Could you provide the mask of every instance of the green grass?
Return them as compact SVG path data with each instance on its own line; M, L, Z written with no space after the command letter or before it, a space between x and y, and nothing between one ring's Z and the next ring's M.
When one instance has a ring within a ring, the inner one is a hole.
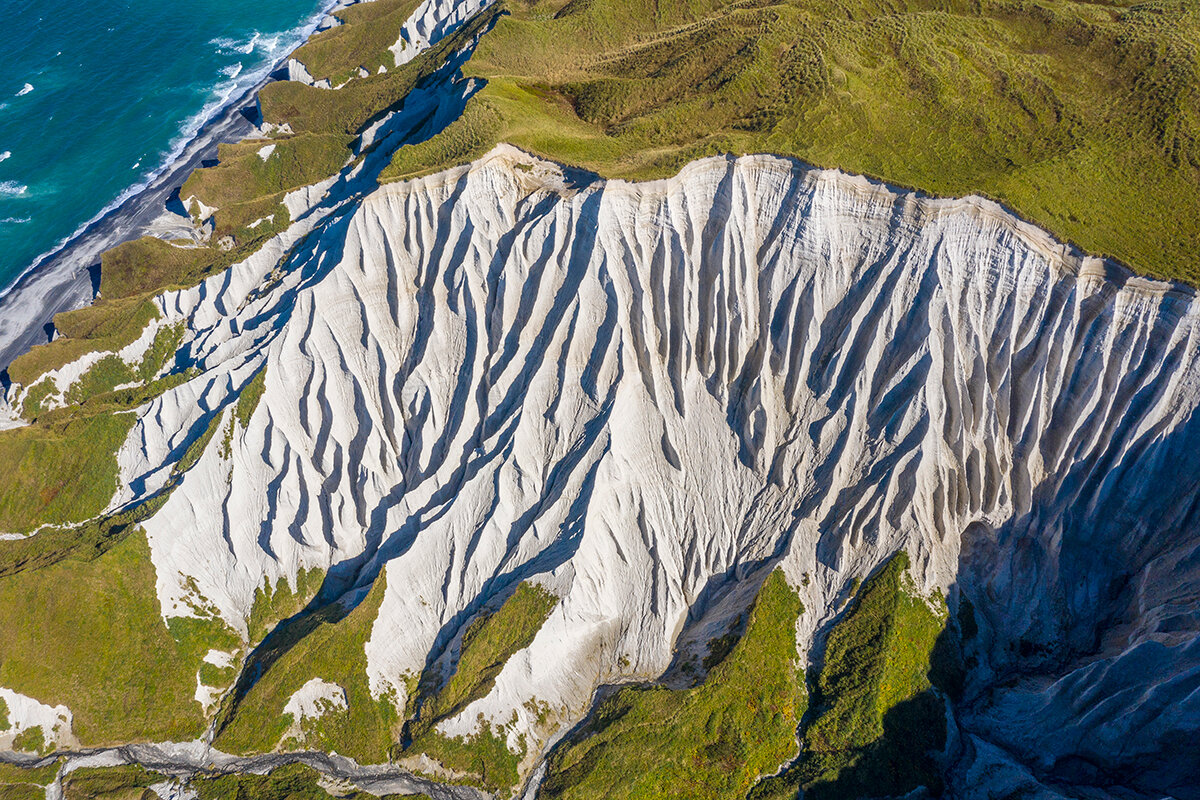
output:
M1197 74L1200 8L1183 3L1109 4L1055 0L1034 4L1010 0L979 3L956 0L780 2L593 0L510 2L463 71L489 82L469 103L466 118L428 142L399 150L384 179L404 178L469 160L501 141L614 178L663 178L697 157L718 153L773 152L946 196L980 193L999 199L1027 218L1093 252L1111 255L1148 274L1196 282L1200 277L1200 81Z
M12 740L12 749L21 752L28 752L41 754L47 751L44 729L40 726L35 726L24 729Z
M445 685L420 702L419 714L410 729L415 740L439 721L456 715L466 706L488 694L494 685L494 680L510 656L529 645L557 603L557 597L538 585L526 582L518 585L515 591L495 613L485 614L474 620L463 634L460 655L454 672Z
M44 766L33 768L26 768L13 764L0 762L0 798L7 800L44 800L47 786L54 781L60 765L59 761L54 761Z
M91 352L116 351L137 340L149 322L157 317L158 313L154 306L143 298L126 298L118 300L102 300L89 307L56 315L53 322L61 337L45 345L36 346L13 361L8 370L12 382L29 386L46 372L59 368Z
M101 295L108 300L159 292L168 288L190 285L210 257L209 247L181 247L153 237L143 237L119 245L103 254L101 264Z
M798 597L779 571L773 571L761 588L742 636L698 687L675 691L660 686L625 688L601 704L580 734L560 745L551 755L540 798L604 798L612 800L706 799L741 800L760 775L774 771L797 752L796 729L807 706L803 672L799 667L794 626L803 609Z
M53 378L47 377L30 387L22 403L21 412L26 419L35 420L44 411L46 402L49 397L58 393L58 388L56 382Z
M54 761L43 766L34 768L27 768L4 762L0 762L0 785L23 784L29 784L44 787L53 782L60 766L59 761Z
M24 783L8 784L0 783L0 796L5 800L44 800L45 796L45 788Z
M453 673L443 686L437 687L437 675L424 675L419 684L423 690L415 701L416 715L408 724L412 752L424 752L454 770L475 775L482 786L492 791L504 791L514 786L519 779L518 766L524 754L524 747L514 754L507 746L507 726L496 729L484 719L479 720L480 729L470 737L450 739L434 730L438 722L455 716L473 702L486 696L493 688L495 679L511 656L530 644L558 602L556 595L535 584L522 582L497 611L476 617L463 634L458 660Z
M323 90L295 82L275 82L264 87L258 96L264 120L274 124L287 123L297 135L310 134L357 136L364 127L401 101L420 80L433 72L488 24L495 12L487 11L410 62L384 74L354 80L338 91ZM398 35L398 24L393 34Z
M336 87L357 74L361 66L374 76L381 65L389 70L396 68L394 58L389 49L397 41L400 28L418 4L419 0L374 0L374 2L351 6L335 13L343 24L318 33L292 55L304 65L315 80L327 79Z
M191 786L197 793L200 800L334 800L334 796L318 785L320 774L305 764L295 763L276 768L266 775L236 774L197 777L191 781ZM375 800L375 796L361 791L350 790L335 796L345 800ZM412 800L429 800L425 795L386 795L380 800L401 800L406 797Z
M928 752L940 750L945 744L944 705L933 690L929 675L935 670L934 653L945 633L947 618L944 602L935 597L933 609L917 592L906 572L910 562L902 551L862 585L845 617L830 632L812 699L815 714L803 732L801 758L781 776L762 782L750 796L755 799L794 797L802 787L806 799L855 798L866 794L883 796L902 795L924 785L936 796L941 790L940 776Z
M58 525L77 522L99 514L106 508L118 488L115 452L124 441L135 420L130 414L102 414L91 418L71 420L61 424L41 424L0 432L0 531L24 533L46 524Z
M70 386L65 395L67 402L71 404L81 404L91 397L113 391L119 385L134 382L137 377L135 369L124 361L118 354L112 353L104 356L94 364L75 382Z
M235 415L243 430L248 429L251 418L261 399L265 387L266 367L264 366L255 375L242 391L236 404Z
M248 627L251 644L261 641L278 621L288 618L302 610L315 595L320 588L325 575L324 570L316 569L306 570L301 568L297 575L295 589L285 580L273 587L265 583L257 589L248 622Z
M51 705L66 704L73 713L73 731L85 747L135 741L187 740L199 736L205 725L201 709L194 699L196 671L209 648L228 649L239 644L237 638L216 620L172 619L171 629L164 622L155 592L156 578L145 537L140 531L124 537L103 554L90 560L65 559L39 569L27 569L0 579L0 665L0 684Z
M145 354L137 369L138 377L142 382L151 381L173 359L181 344L185 334L184 323L180 322L173 325L163 326L158 330L152 343Z
M146 788L165 779L164 775L144 769L139 765L124 765L116 767L82 768L71 771L63 780L63 800L142 800L147 797ZM155 797L152 792L149 797Z
M303 742L290 742L291 746L334 750L364 763L383 763L399 726L399 716L390 698L376 698L370 693L366 671L365 647L386 589L386 579L381 575L366 598L344 618L333 606L307 618L294 635L284 635L272 645L278 649L260 677L231 708L227 708L215 744L227 752L246 753L274 751L294 720L282 710L291 696L313 677L340 685L347 695L347 709L331 711L317 720L307 720L303 727Z

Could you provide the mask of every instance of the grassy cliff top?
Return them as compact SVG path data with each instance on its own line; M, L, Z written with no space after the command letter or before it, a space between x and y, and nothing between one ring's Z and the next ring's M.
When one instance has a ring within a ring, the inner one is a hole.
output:
M1116 258L1142 274L1197 283L1200 278L1200 82L1197 71L1200 12L1195 4L1000 0L849 0L841 3L822 0L568 0L504 0L506 14L484 38L464 71L487 81L460 119L428 143L400 149L384 179L400 179L475 158L500 141L611 177L638 179L665 177L695 158L720 153L773 152L945 196L980 194L999 200L1032 221L1092 252Z

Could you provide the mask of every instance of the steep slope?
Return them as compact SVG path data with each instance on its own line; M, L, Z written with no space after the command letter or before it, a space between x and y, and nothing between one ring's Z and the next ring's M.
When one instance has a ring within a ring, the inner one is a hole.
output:
M940 199L776 156L706 157L656 182L609 180L492 142L509 137L543 152L607 141L589 156L608 171L656 172L710 147L678 127L654 164L622 161L641 111L606 129L581 110L605 59L546 87L508 63L555 49L544 31L603 23L612 4L529 5L503 18L473 4L380 2L296 53L305 74L264 91L264 115L299 132L224 149L222 164L192 176L193 210L229 245L182 249L148 238L108 254L102 303L62 322L73 334L30 355L5 399L25 462L50 465L6 494L4 525L36 535L1 540L0 745L34 751L169 737L199 741L95 756L184 771L277 767L277 755L241 761L215 753L329 752L327 776L381 776L432 791L416 774L508 795L521 788L634 797L705 787L712 797L857 796L944 788L951 796L1199 796L1200 661L1197 511L1200 342L1195 294L1084 255L984 198ZM702 57L713 20L746 11L666 8L652 26L668 56ZM542 105L573 121L563 140L512 123ZM1144 13L1069 5L1101 30L1144 22ZM142 687L119 706L108 701L112 684ZM382 18L403 24L399 40L369 26ZM542 50L497 49L532 33ZM683 736L692 749L660 759ZM773 661L756 674L746 653ZM675 80L665 66L646 87Z
M838 610L853 578L864 578L899 548L909 552L919 590L970 599L978 632L949 777L963 792L1117 782L1131 792L1182 791L1197 777L1195 757L1179 746L1195 729L1195 544L1197 317L1193 297L1077 255L985 200L934 200L766 156L698 161L673 179L645 184L595 181L502 148L473 166L379 189L301 242L282 262L258 256L197 287L156 300L166 321L186 320L185 353L201 374L142 408L121 456L124 503L156 491L187 440L214 424L217 436L156 514L145 521L165 616L187 616L200 598L232 629L246 632L258 590L310 569L327 570L319 603L360 596L385 574L387 583L365 649L366 683L401 714L430 664L454 665L462 632L479 608L495 608L524 580L543 585L560 599L529 644L508 657L490 689L437 727L447 737L494 730L527 759L586 711L597 685L664 672L676 647L720 634L764 569L780 562L807 610L797 624L802 659ZM263 396L245 422L232 422L239 389L265 368ZM285 662L277 656L251 664L256 674Z

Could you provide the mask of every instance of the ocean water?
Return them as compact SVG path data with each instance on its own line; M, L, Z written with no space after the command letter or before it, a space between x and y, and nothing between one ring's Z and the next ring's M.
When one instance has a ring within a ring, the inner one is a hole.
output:
M214 111L261 79L279 59L296 47L313 27L330 0L76 0L0 1L0 292L11 284L38 259L163 168Z

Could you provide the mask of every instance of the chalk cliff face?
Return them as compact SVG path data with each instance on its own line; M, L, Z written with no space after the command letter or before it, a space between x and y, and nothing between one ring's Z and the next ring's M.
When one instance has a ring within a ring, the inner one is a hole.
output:
M146 406L120 455L124 503L159 489L189 443L218 419L214 442L146 525L165 616L187 616L199 595L244 632L256 589L313 567L328 570L322 596L353 603L385 575L386 591L365 650L371 690L403 706L414 676L449 653L471 616L530 579L561 598L531 644L507 662L489 693L440 726L450 736L517 717L510 742L525 734L536 752L586 714L598 685L663 674L676 652L706 642L744 608L766 572L780 563L805 604L797 635L807 660L852 586L902 548L923 591L943 590L954 609L969 599L979 631L967 647L975 665L952 715L950 789L971 798L1022 790L1050 798L1114 783L1135 796L1194 796L1200 781L1200 646L1197 484L1200 477L1200 317L1195 299L1081 256L984 199L935 200L767 156L697 161L673 179L643 184L593 181L503 147L472 166L382 188L196 288L159 297L165 323L186 322L185 357L201 374ZM234 419L238 392L265 366L265 393L246 426ZM537 724L529 699L553 708L556 731Z

